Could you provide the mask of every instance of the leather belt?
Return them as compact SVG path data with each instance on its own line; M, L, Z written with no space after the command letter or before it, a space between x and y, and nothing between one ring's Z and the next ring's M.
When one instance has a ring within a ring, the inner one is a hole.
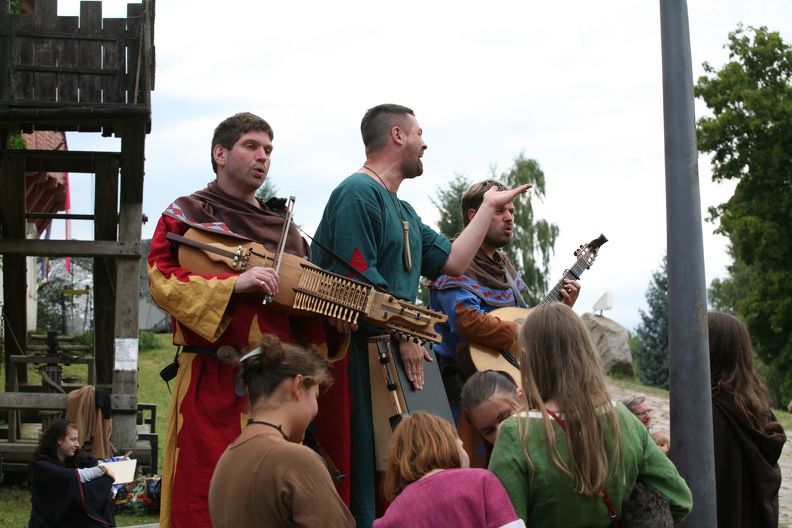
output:
M208 347L188 345L184 345L181 352L188 352L207 356L215 358L225 364L231 365L235 364L241 354L240 350L230 345L225 345L221 346L216 349ZM245 397L246 391L241 378L237 377L234 390L237 397ZM173 376L176 376L174 371Z
M217 348L213 348L200 346L186 345L182 347L182 351L194 353L216 358L224 364L234 364L241 353L238 348L228 345L224 345Z

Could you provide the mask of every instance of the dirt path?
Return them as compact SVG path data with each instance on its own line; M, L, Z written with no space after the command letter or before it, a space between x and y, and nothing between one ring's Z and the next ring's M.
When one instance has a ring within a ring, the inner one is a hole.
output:
M779 525L792 525L792 440L785 443L779 463L782 473L782 483L779 498ZM653 425L656 430L670 431L669 401L661 397L647 396L653 411ZM611 396L618 401L633 391L621 389L610 385Z

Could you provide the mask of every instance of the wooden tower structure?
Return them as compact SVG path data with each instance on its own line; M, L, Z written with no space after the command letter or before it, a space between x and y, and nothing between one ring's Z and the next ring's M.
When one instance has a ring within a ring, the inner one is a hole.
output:
M145 138L151 127L151 92L154 87L154 0L128 4L126 18L103 18L101 1L81 1L79 16L57 16L57 0L36 0L31 14L10 14L9 0L0 0L0 248L3 259L3 275L6 390L11 386L11 378L26 379L27 366L24 362L10 363L12 356L27 356L25 311L26 293L26 256L85 257L94 258L94 349L97 385L112 386L113 442L119 450L136 445L138 324ZM44 214L26 210L26 173L41 171L95 174L95 207L92 215L50 214L50 218L94 221L94 241L26 239L27 225ZM83 152L56 150L9 150L9 137L15 133L36 131L101 132L102 136L120 138L120 152ZM58 407L62 394L5 393L0 407L20 409Z

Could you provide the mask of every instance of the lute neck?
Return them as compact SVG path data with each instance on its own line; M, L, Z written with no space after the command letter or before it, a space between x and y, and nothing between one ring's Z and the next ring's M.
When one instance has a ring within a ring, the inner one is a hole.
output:
M562 299L561 292L565 285L564 280L568 279L573 280L579 280L582 273L589 267L584 260L578 259L571 269L565 270L561 279L550 291L547 295L539 304L544 304L552 302L558 302Z

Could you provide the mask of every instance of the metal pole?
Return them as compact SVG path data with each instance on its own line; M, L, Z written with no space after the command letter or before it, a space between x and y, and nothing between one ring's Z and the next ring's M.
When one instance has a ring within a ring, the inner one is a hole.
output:
M704 266L700 194L698 176L693 85L687 5L686 0L660 0L663 82L667 216L671 437L671 458L693 493L693 510L681 526L704 528L717 526L709 359L708 346L706 289Z

